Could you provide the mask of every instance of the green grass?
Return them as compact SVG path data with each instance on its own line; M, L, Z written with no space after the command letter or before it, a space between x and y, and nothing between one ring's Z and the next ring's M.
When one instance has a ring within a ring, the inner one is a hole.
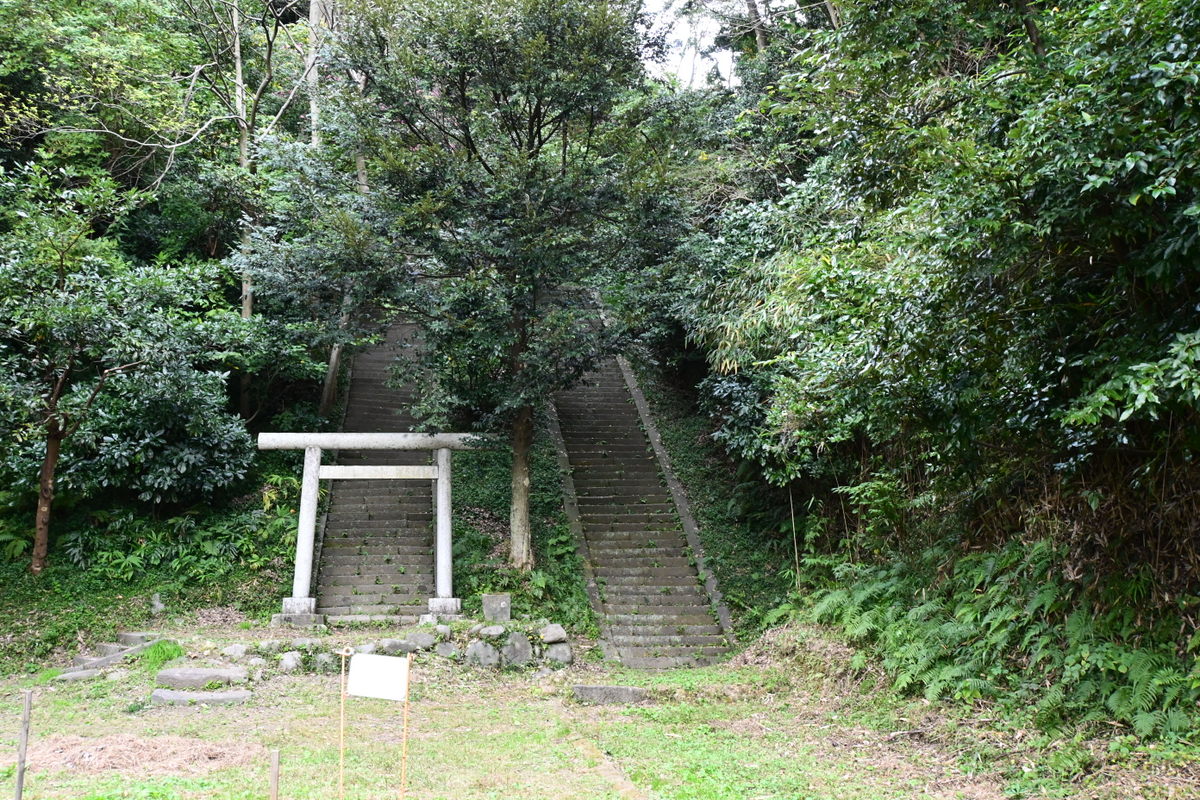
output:
M44 669L51 660L62 661L85 646L113 639L118 631L143 629L156 623L150 612L150 597L160 592L171 616L186 615L194 609L223 605L231 605L260 618L271 612L284 592L277 572L238 570L210 584L180 586L176 575L167 568L149 570L126 582L89 572L60 562L51 564L40 576L31 576L23 563L0 563L0 617L6 621L0 631L0 674L31 673Z
M409 795L424 800L467 800L576 798L670 800L884 800L935 795L941 798L1083 796L1104 800L1155 795L1153 787L1183 780L1199 766L1194 755L1179 751L1153 762L1128 753L1096 751L1094 741L1048 748L1032 745L1026 731L991 725L960 709L900 697L886 688L877 671L855 672L829 665L841 647L808 628L759 650L754 664L649 673L580 664L541 682L526 675L465 669L428 654L418 656L410 714ZM120 680L75 684L50 683L35 689L34 750L50 737L130 737L123 746L139 758L126 769L86 773L33 766L26 795L47 800L68 799L240 800L265 796L269 752L281 750L283 796L296 800L336 797L340 695L337 675L277 676L253 685L254 697L245 707L146 708L154 677L150 671L133 669ZM402 709L391 702L350 698L347 707L347 799L396 796ZM591 707L573 701L571 684L609 682L646 685L654 704L640 707ZM166 737L185 737L184 752L217 747L236 761L201 759L167 769L155 749ZM0 719L16 719L24 679L0 678ZM15 744L15 726L0 727L0 797L11 791L13 776L4 759ZM188 647L216 652L230 631L192 631ZM1095 755L1081 775L1069 771L1084 751ZM60 738L53 743L56 753L70 741Z

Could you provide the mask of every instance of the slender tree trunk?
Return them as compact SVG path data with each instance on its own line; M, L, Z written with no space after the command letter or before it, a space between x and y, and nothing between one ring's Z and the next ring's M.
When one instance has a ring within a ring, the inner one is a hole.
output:
M512 447L513 451L510 516L511 542L510 561L515 568L528 572L534 567L529 512L529 500L531 484L529 459L533 438L533 407L526 406L518 411L512 430Z
M51 513L54 496L56 470L64 434L56 418L47 424L46 450L39 477L39 494L35 520L35 533L30 570L35 575L42 572L47 562Z
M1027 0L1014 0L1016 8L1022 21L1034 53L1040 58L1045 57L1046 53L1045 47L1031 9Z
M832 0L824 0L824 6L832 28L836 29L840 28L842 23L840 11Z
M319 51L328 23L328 17L323 0L310 0L309 13L310 41L306 67L310 112L310 125L311 143L313 147L319 147L321 143L320 123L319 72Z
M251 167L249 120L247 114L247 91L245 82L241 30L241 14L239 2L235 0L230 7L230 14L232 38L232 54L234 69L234 84L233 97L238 129L238 164L244 172L249 172ZM249 272L242 272L241 317L248 320L253 314L253 282ZM239 410L242 417L249 418L251 414L251 377L248 372L241 375L239 383ZM251 231L244 229L241 236L241 245L243 252L249 249Z
M756 0L746 0L750 24L753 30L755 36L756 46L759 53L764 52L767 46L767 39L764 25Z
M320 416L329 416L336 402L338 382L340 367L344 352L344 345L341 341L332 345L327 364L319 410ZM346 330L350 320L350 309L343 303L343 312L339 320L339 330Z

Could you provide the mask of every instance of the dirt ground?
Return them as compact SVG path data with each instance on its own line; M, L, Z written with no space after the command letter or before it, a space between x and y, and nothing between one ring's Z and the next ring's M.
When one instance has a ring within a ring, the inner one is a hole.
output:
M1022 732L998 730L985 718L891 696L870 672L849 672L845 646L800 631L773 633L723 666L661 673L628 672L586 660L549 676L470 669L427 655L415 665L406 750L401 706L385 701L350 698L346 704L344 773L342 765L341 691L339 675L268 675L254 684L251 702L237 707L147 707L154 674L133 664L123 667L116 680L69 683L11 678L0 685L0 762L0 793L11 791L21 688L32 684L36 695L26 798L175 800L266 797L268 754L281 751L283 798L337 798L340 773L347 798L395 797L403 761L410 798L590 798L698 800L886 800L890 798L997 800L1008 797L1200 798L1200 770L1195 761L1100 760L1088 774L1040 786L1034 779L1050 754L1033 751ZM581 705L573 698L572 684L635 684L649 689L653 703L630 707ZM272 634L235 628L236 620L214 619L216 626L180 639L195 663L205 662L227 642ZM374 630L345 636L348 641L394 635Z

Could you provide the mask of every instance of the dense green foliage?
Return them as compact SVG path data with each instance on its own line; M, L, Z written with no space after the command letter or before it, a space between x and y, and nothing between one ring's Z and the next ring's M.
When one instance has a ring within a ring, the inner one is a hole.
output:
M536 565L529 573L512 567L507 558L506 544L511 454L500 449L467 451L455 454L454 526L455 591L464 598L464 612L479 616L482 593L505 592L512 594L512 613L516 618L549 619L583 635L595 636L598 628L587 594L575 539L565 519L561 489L562 485L555 450L548 435L538 436L531 454L531 481L533 488L530 499L531 532Z
M676 175L690 202L693 229L654 275L612 293L683 377L703 359L699 401L731 459L793 495L800 515L794 551L786 501L756 526L783 568L801 562L799 594L769 620L816 603L815 615L877 645L900 685L940 696L998 696L1038 705L1047 726L1100 714L1130 724L1139 733L1179 733L1189 727L1200 687L1196 456L1197 255L1200 6L1182 1L1032 4L838 2L837 28L823 6L779 11L760 51L744 21L729 23L742 84L694 93L690 148L676 152Z

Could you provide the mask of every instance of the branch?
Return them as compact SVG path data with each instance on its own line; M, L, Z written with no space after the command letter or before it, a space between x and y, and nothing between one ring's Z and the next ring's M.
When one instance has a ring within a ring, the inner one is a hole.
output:
M108 378L132 369L143 364L144 360L138 361L107 369L100 373L96 383L83 406L75 415L77 420L66 429L64 436L69 437L75 433L82 423L82 416L90 409Z

